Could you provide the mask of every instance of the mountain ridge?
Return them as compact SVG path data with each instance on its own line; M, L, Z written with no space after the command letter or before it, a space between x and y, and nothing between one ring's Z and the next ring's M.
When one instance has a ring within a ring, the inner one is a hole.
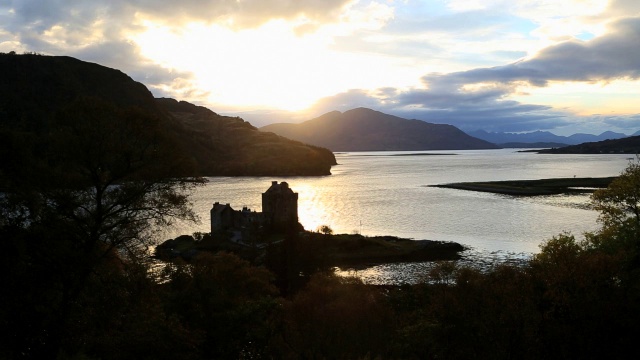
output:
M50 128L55 122L51 120L64 108L80 98L96 98L123 109L134 107L162 120L164 128L174 139L178 147L175 151L183 152L185 159L193 159L193 175L206 176L308 176L329 175L331 166L336 164L335 157L329 150L307 145L283 137L265 134L239 117L222 116L206 108L182 101L155 98L146 87L119 70L65 56L48 56L32 54L18 55L0 53L0 130L7 139L15 138L19 132L29 133L36 137L45 137L55 129ZM14 149L1 149L10 155Z
M259 131L270 132L306 143L327 148L333 151L397 151L442 150L495 149L499 147L486 141L472 137L452 125L440 124L434 124L419 120L402 118L363 107L359 107L344 112L332 111L310 120L298 124L282 123L271 124L261 127Z
M627 134L606 131L598 135L579 133L573 134L569 136L563 136L554 134L548 131L537 131L526 133L489 132L482 130L474 130L466 133L472 136L491 142L500 146L511 147L507 143L516 143L520 144L535 143L552 143L560 146L575 145L587 142L594 142L613 139L627 138Z

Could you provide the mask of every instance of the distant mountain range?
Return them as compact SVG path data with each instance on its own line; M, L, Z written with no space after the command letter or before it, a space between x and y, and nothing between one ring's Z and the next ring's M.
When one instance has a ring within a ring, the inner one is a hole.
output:
M494 149L498 147L490 142L476 138L465 133L452 125L434 124L419 120L410 120L386 114L366 108L357 108L345 112L333 111L311 120L298 124L284 123L270 124L259 129L264 132L272 132L279 135L306 143L327 148L333 151L402 151L437 150Z
M167 134L175 140L176 147L170 150L174 153L179 153L190 163L191 175L211 176L222 175L278 176L293 175L328 175L332 165L336 164L334 155L329 150L258 131L255 127L238 117L221 116L206 108L172 99L156 99L144 85L133 80L121 71L69 57L59 56L0 54L0 141L0 155L4 156L0 168L1 175L6 158L19 151L10 144L21 144L19 140L27 135L36 142L49 138L56 133L55 119L66 106L81 98L96 98L123 109L134 107L153 117L160 119Z
M607 131L599 135L585 134L580 133L569 136L559 136L547 131L538 131L527 133L488 132L483 130L467 132L471 136L493 143L501 147L511 148L516 147L560 147L570 145L575 145L587 142L594 142L612 139L618 139L627 137L628 135L622 133L618 133Z

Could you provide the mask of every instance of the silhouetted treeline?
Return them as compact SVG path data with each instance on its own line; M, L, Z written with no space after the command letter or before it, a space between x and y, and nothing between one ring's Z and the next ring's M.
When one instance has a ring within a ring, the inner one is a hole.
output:
M458 359L622 358L634 350L639 318L637 269L626 268L619 255L582 249L569 237L562 236L549 242L542 254L525 267L501 266L488 272L457 268L451 264L443 264L431 272L423 284L380 287L365 285L355 279L317 273L297 292L282 296L274 284L274 275L267 268L254 266L232 254L203 255L189 264L173 264L166 267L160 277L152 276L145 264L106 262L92 273L81 292L69 306L69 320L59 334L48 333L59 312L64 288L59 283L72 273L62 274L58 267L53 274L48 262L29 262L43 259L31 254L37 250L8 248L3 254L3 285L1 356L5 358L42 358L53 353L63 359L189 359L290 358L335 359L382 358L422 359L435 358ZM55 353L45 349L52 336L60 336L60 345ZM15 242L23 237L2 232Z

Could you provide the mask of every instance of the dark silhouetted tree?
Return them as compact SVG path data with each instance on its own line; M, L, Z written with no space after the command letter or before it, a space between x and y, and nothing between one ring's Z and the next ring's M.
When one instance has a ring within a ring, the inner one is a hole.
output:
M161 119L142 110L119 108L98 99L86 98L77 101L59 111L46 132L28 136L17 131L3 133L9 144L2 147L3 154L15 154L21 162L12 161L2 167L0 174L3 191L0 222L5 236L3 244L14 251L12 263L29 282L20 286L25 294L41 293L41 297L31 298L27 303L34 307L31 312L19 299L7 299L7 313L15 306L24 317L22 322L4 324L6 332L7 348L29 357L54 358L63 342L71 313L92 275L99 271L105 262L136 258L141 249L154 243L153 232L161 227L170 225L175 219L196 220L187 197L189 190L201 180L178 177L186 163L172 144Z

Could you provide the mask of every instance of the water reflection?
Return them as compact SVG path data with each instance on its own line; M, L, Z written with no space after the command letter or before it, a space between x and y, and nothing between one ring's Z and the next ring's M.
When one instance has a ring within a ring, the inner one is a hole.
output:
M357 277L367 284L378 285L385 285L392 284L396 285L409 284L414 284L427 281L429 272L440 262L414 262L412 263L403 263L383 264L371 266L364 266L357 268L334 268L335 273L340 276L346 276ZM475 249L470 249L463 252L461 260L456 261L456 265L460 267L470 267L484 271L489 270L501 264L522 265L531 259L532 253L517 253L501 251L479 251Z
M541 155L529 153L518 153L512 150L485 150L481 151L457 151L451 156L389 156L402 152L364 153L337 154L339 166L333 167L331 176L274 178L270 177L233 178L225 177L210 178L207 185L197 190L192 197L195 211L201 215L202 223L198 225L184 224L165 234L167 238L198 231L209 232L209 211L213 202L230 203L235 210L245 206L261 212L261 193L267 189L273 180L286 181L299 196L298 209L300 222L307 230L314 230L321 225L328 225L337 233L350 233L359 232L365 235L392 235L406 238L453 241L484 251L496 251L534 253L541 242L564 231L568 231L578 236L597 227L597 213L588 207L588 195L554 196L522 198L424 186L452 182L555 178L560 177L598 177L618 175L629 163L625 155Z

